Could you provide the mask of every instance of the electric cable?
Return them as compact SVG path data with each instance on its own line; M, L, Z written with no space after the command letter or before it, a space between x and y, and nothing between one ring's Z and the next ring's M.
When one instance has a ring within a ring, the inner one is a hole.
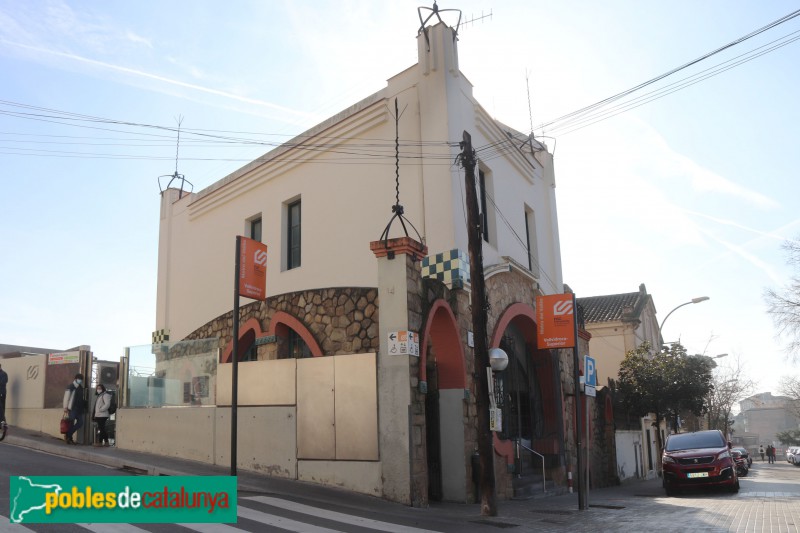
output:
M587 112L608 104L649 85L657 82L675 73L685 69L719 53L788 21L800 16L800 10L796 10L766 25L697 58L658 76L619 93L572 112L568 113L550 121L542 123L537 129L542 130L556 123Z

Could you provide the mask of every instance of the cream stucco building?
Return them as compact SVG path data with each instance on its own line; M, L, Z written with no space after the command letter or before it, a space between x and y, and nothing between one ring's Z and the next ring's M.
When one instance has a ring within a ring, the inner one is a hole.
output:
M634 350L647 341L656 352L662 344L662 340L654 303L644 284L640 284L639 290L635 292L578 298L578 304L582 311L586 330L591 334L590 351L596 362L598 384L606 385L609 379L617 380L621 363L627 352ZM644 478L656 476L658 460L657 434L650 416L639 420L641 427L618 429L616 433L616 447L618 476L622 479L637 477Z
M119 409L118 445L161 453L183 453L199 460L224 464L231 457L225 435L230 426L233 274L235 237L240 234L268 244L267 297L265 302L243 301L239 345L243 386L238 402L251 423L240 440L239 463L242 468L335 485L418 506L432 499L473 501L472 459L477 443L475 370L472 352L463 169L455 163L464 131L470 132L478 161L478 185L484 241L483 254L489 303L489 347L503 346L511 360L508 371L495 377L498 403L504 414L503 428L494 433L497 486L501 498L523 492L544 464L548 479L566 486L566 472L574 467L571 353L537 349L534 304L536 295L563 292L553 160L545 145L494 120L472 95L472 85L459 69L457 31L442 23L421 30L416 41L417 63L387 80L387 86L196 194L168 188L162 195L153 373L132 374L135 363L127 360L128 391L155 381L173 392L159 397L186 410ZM418 333L419 353L395 353L412 346L396 344L398 332ZM381 237L397 203L403 205L406 229L395 218L388 236ZM141 438L140 427L156 427L164 442ZM203 364L183 364L181 357L200 356ZM165 340L201 343L175 348ZM394 118L395 101L404 113L397 124ZM208 443L199 435L215 435Z

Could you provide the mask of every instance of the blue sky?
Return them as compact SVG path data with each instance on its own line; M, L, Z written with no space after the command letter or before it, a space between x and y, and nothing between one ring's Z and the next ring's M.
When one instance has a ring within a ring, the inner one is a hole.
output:
M416 62L417 1L233 1L113 2L0 0L0 176L3 193L0 197L0 343L59 348L89 343L99 358L116 360L127 345L146 344L154 327L159 195L158 177L175 172L175 134L167 130L78 121L57 125L45 109L170 128L183 116L183 129L243 132L266 143L279 143L385 86L385 80ZM667 340L681 340L692 353L738 355L762 390L774 390L781 375L799 373L786 359L762 301L764 288L784 285L792 274L779 247L782 240L800 235L797 135L800 43L792 43L676 92L578 130L539 125L646 81L730 42L797 9L797 3L740 1L676 2L505 1L500 4L440 1L440 8L461 8L466 20L492 12L492 18L461 28L459 45L461 69L475 87L475 95L494 117L520 130L542 132L555 158L564 279L580 296L632 292L645 282L662 320L673 307L699 295L711 300L676 311L664 327ZM268 148L198 140L185 135L178 169L199 191ZM633 96L659 88L799 31L800 19L793 19Z

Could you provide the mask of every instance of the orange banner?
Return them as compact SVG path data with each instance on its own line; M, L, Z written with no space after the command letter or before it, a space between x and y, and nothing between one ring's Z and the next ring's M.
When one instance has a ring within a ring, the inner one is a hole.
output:
M240 241L239 274L239 295L258 300L266 300L267 249L267 245L249 238L239 236Z
M538 333L537 345L539 349L568 348L575 348L575 315L573 294L556 294L554 295L538 296L536 300L536 309Z

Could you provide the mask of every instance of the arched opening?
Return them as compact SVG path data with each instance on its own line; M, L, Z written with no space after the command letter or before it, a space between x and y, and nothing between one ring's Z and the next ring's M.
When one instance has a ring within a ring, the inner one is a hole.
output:
M317 357L323 356L323 352L311 333L302 322L293 316L283 311L278 311L272 316L267 334L276 336L278 344L277 356L279 359Z
M261 337L276 336L278 344L278 358L322 357L323 353L310 331L296 318L282 311L278 311L273 316L270 322L270 326L266 332L262 331L260 323L256 318L251 318L241 325L239 331L238 356L240 361L257 360L257 350L256 339ZM221 363L230 363L233 345L230 341L224 351L221 359Z
M427 383L425 411L426 421L426 439L428 482L428 496L430 500L466 501L467 490L464 417L463 412L464 390L466 386L466 374L463 348L460 341L455 316L445 300L437 300L428 312L423 332L420 357L420 380Z
M498 406L503 410L503 430L496 433L495 450L505 456L508 464L513 464L515 472L519 475L533 474L541 466L540 459L530 449L544 455L549 466L559 466L562 449L562 408L558 362L555 354L548 350L538 350L537 345L537 332L534 309L528 305L517 302L504 311L493 333L490 346L503 348L509 356L509 364L506 370L495 375Z
M263 335L260 323L257 319L251 318L239 327L239 339L237 349L237 353L239 361L243 361L254 360L256 351L255 339ZM227 345L223 353L221 363L228 363L232 362L232 353L233 343L231 340Z

